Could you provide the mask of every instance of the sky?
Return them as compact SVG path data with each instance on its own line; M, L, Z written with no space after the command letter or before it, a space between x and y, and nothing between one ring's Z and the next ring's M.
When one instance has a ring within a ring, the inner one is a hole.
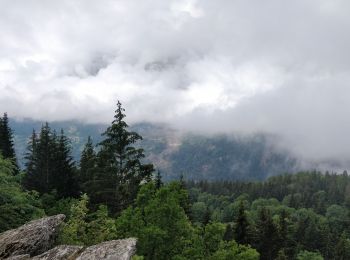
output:
M125 1L115 0L59 0L0 0L0 112L7 111L11 118L31 118L37 120L77 120L89 123L106 123L111 121L117 100L122 102L130 122L147 121L168 123L183 129L213 133L220 132L237 132L246 133L265 132L281 136L282 143L297 153L310 158L321 159L336 158L347 161L350 157L350 14L350 0L295 0L291 1L275 0L129 0Z

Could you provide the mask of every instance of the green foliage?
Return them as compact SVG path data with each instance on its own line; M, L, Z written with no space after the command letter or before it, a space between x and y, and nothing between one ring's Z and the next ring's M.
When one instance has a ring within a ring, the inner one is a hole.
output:
M217 251L225 233L225 229L226 229L225 225L221 223L210 223L205 226L204 237L203 235L205 250L206 248L206 255L210 255Z
M298 260L322 260L324 259L319 253L306 251L303 251L299 252L296 258Z
M347 195L350 179L346 173L340 175L311 172L291 175L276 176L264 182L247 183L241 182L187 182L185 186L192 187L189 192L192 206L192 218L196 221L202 216L205 208L211 209L211 219L217 218L220 222L231 224L233 218L235 230L234 234L237 242L251 245L259 251L262 259L295 259L300 250L306 250L310 252L318 252L326 259L347 259L347 252L350 230L349 226L350 220L350 213L348 207ZM244 221L248 235L246 243L239 239L240 229L238 224L242 218L242 212L244 212ZM338 191L344 191L343 195Z
M80 162L79 181L81 190L82 190L86 192L86 187L83 185L94 177L90 175L92 174L92 169L96 166L97 158L94 149L91 137L89 136L87 141L81 154Z
M84 193L79 200L71 206L70 217L61 230L59 238L60 242L64 244L77 245L91 245L100 243L104 241L111 240L116 237L115 231L116 233L115 221L108 216L108 211L106 205L100 205L97 211L89 214L88 205L88 196Z
M62 198L60 199L55 191L52 192L48 194L46 193L42 195L41 195L40 199L41 203L46 215L50 216L52 215L63 214L69 219L71 213L71 209L72 205L77 203L78 199L69 197L67 198Z
M63 132L58 135L47 124L42 127L39 137L33 132L26 157L26 175L17 174L14 156L4 160L0 155L0 232L41 216L62 213L67 214L67 222L63 227L60 234L60 241L67 244L90 245L117 238L138 237L137 254L134 259L274 259L350 259L350 178L346 172L341 175L313 172L303 172L293 175L275 176L263 182L201 181L191 181L185 182L183 178L178 182L163 184L159 173L152 179L153 165L144 164L144 151L138 146L141 136L129 130L124 120L124 110L118 102L115 119L105 133L96 155L90 137L82 153L78 178L80 188L90 194L92 202L89 206L89 196L83 195L79 200L74 198L79 191L75 184L76 170L71 156L70 142ZM208 148L203 157L185 145L180 148L192 153L192 159L198 157L198 165L205 174L214 165L228 169L226 164L231 159L221 156L223 151L233 148L229 146L221 148L218 144L225 145L225 138L217 138L215 142L204 141L204 147ZM4 127L7 123L7 117L0 119L0 136L4 136ZM264 152L258 146L256 151L250 154L255 161ZM24 192L20 184L22 180L24 185L34 192ZM253 172L258 169L255 163L247 167ZM210 163L216 156L220 156L220 162ZM195 166L192 173L186 176L197 176ZM112 212L117 219L110 218L108 212ZM12 137L11 128L9 132L10 148ZM4 139L0 139L0 147L4 147Z
M155 184L157 189L159 189L162 185L163 187L162 177L160 171L158 170L156 175L155 178Z
M132 260L144 260L144 257L142 256L134 255L133 257L132 255Z
M278 231L276 226L272 218L270 211L264 207L259 210L259 214L258 219L256 225L255 244L258 250L261 254L261 259L273 259L277 256L278 250Z
M121 237L138 237L138 254L145 256L145 259L168 259L172 256L181 255L182 251L190 239L193 229L186 215L182 206L185 192L181 189L179 184L174 183L164 186L157 190L155 184L152 182L142 186L136 201L136 207L126 209L117 220L117 234Z
M124 121L125 115L121 103L118 101L113 122L102 135L106 137L100 144L100 150L97 155L97 163L91 169L82 169L90 176L83 186L86 191L89 195L93 204L106 204L113 213L117 213L131 205L137 195L140 183L144 181L150 181L152 176L153 168L153 164L143 164L142 160L145 156L142 148L138 148L134 145L143 138L135 132L128 131L128 124ZM85 154L91 153L91 147L86 147Z
M97 211L89 215L89 219L93 219L88 223L87 229L86 240L85 244L87 245L91 245L100 243L104 241L111 240L116 237L116 231L115 220L109 217L108 215L108 211L107 206L103 205L100 205Z
M72 205L71 210L70 218L66 224L62 228L59 239L61 243L65 244L74 245L84 245L84 243L87 239L86 237L87 229L88 223L87 225L86 219L88 211L87 204L88 206L88 197L85 193L77 203Z
M347 238L345 234L346 233L343 233L340 238L335 248L335 259L342 260L350 259L350 239Z
M4 159L8 159L11 160L14 166L14 173L19 173L19 169L17 165L17 161L14 146L13 138L13 134L12 130L9 125L9 120L6 112L3 116L2 119L0 116L0 154Z
M240 205L238 214L237 218L235 222L236 223L235 228L235 239L238 243L243 244L248 244L249 238L249 225L245 210L244 204L243 201L240 201Z
M28 146L26 156L26 172L23 183L28 190L36 190L41 194L55 192L59 198L73 196L77 195L77 186L75 176L74 162L70 154L71 152L70 143L62 129L59 136L57 136L55 131L52 132L47 122L41 129L39 136L38 137L34 131Z
M229 260L233 259L238 260L258 260L259 258L259 253L254 249L253 249L249 246L240 245L235 242L236 241L233 241L229 242L221 242L217 251L211 256L207 259L216 260Z
M191 220L195 223L205 223L206 221L205 219L207 211L207 205L203 202L195 202L191 207Z
M224 241L232 241L234 238L234 231L231 225L232 224L228 224L227 223L226 228L223 238Z
M30 220L44 216L44 211L40 209L40 203L38 199L38 194L34 192L27 192L23 191L20 185L20 176L15 174L15 169L16 167L11 160L7 159L3 159L0 154L0 232L13 228L17 227L21 225Z

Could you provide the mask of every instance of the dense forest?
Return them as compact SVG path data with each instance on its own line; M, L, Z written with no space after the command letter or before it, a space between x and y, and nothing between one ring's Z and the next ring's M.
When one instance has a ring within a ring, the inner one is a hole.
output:
M219 181L182 177L175 181L164 182L160 171L144 158L146 153L140 145L142 136L128 127L122 105L118 102L113 121L103 132L98 144L89 136L77 162L73 159L71 142L62 129L58 131L45 122L38 132L33 130L26 148L24 168L19 167L14 147L13 134L6 112L0 119L0 232L16 227L30 220L63 212L68 217L60 232L58 244L92 245L107 240L130 237L138 237L136 259L248 259L299 259L350 259L350 178L346 171L342 174L313 172L302 172L292 175L282 175L255 182L223 180ZM213 163L224 169L227 161ZM243 154L248 152L237 150L234 154ZM187 157L179 157L185 164ZM252 164L252 170L259 164ZM197 172L192 176L198 176L201 172Z
M261 133L241 135L237 134L208 134L192 133L173 128L166 124L143 122L131 124L128 130L138 133L144 138L134 145L144 149L145 162L153 163L162 173L163 179L167 181L178 179L182 173L187 179L206 180L263 180L268 177L287 172L295 172L302 169L300 159L290 151L281 148L276 145L277 137ZM74 160L78 161L89 136L96 143L102 142L103 138L101 134L109 126L102 124L85 124L74 121L64 121L62 122L50 122L50 127L57 130L64 129L65 135L70 139L71 153ZM25 162L25 156L28 138L34 130L40 132L42 122L30 120L11 120L10 125L14 132L15 147L18 157L18 164L23 167ZM341 165L334 165L335 168L342 168Z

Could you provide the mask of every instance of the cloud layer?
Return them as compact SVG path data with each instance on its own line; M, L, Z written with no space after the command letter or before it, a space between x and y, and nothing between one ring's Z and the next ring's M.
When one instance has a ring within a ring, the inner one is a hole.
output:
M86 0L38 1L0 0L0 111L7 111L11 116L47 120L59 120L76 119L88 122L109 122L117 99L121 99L127 110L128 118L133 122L142 120L174 123L181 128L214 132L238 130L244 132L262 131L281 135L286 144L295 151L311 158L349 158L350 152L350 119L349 112L350 90L350 17L348 13L350 2L345 0L248 1L244 0L161 0L129 1L107 0L98 1Z

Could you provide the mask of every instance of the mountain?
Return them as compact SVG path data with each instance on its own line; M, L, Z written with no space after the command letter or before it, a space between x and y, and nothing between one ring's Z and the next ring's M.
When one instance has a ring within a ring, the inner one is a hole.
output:
M160 170L165 180L176 179L182 174L186 179L205 180L263 180L270 176L288 172L294 172L298 170L298 160L285 151L275 147L270 137L260 134L242 137L233 135L203 135L181 132L163 124L153 124L144 122L132 125L130 129L137 132L144 138L139 145L145 149L146 160L155 164L156 168ZM80 154L87 140L88 135L92 137L95 144L102 140L101 135L108 125L96 124L84 124L72 121L50 123L50 127L58 132L62 128L71 141L72 147L72 154L77 162L80 158ZM14 133L15 147L20 164L23 166L23 160L28 140L33 130L39 132L42 124L41 122L29 120L18 121L12 120L10 123Z

